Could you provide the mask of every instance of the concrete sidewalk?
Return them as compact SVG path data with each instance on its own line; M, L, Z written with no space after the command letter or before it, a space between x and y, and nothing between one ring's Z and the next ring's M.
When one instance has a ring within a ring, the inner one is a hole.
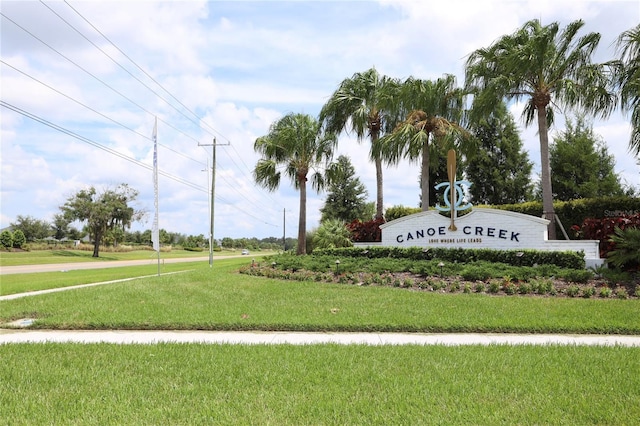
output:
M295 345L318 344L406 345L445 345L449 346L464 345L587 345L640 347L640 336L604 335L563 335L541 334L520 335L510 334L435 334L413 333L341 333L335 332L321 333L299 332L238 332L216 331L146 331L112 330L98 331L94 330L80 331L8 329L0 329L0 344L57 342L133 344L182 343L226 344L290 344Z

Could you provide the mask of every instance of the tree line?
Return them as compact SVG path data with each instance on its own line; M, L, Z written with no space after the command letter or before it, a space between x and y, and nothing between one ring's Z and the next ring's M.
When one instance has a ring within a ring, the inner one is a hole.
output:
M310 177L312 189L320 192L336 175L336 163L332 161L339 133L356 134L358 141L370 140L369 158L376 166L376 190L375 219L383 218L383 163L393 165L404 159L420 162L420 204L423 211L429 209L431 167L442 161L441 152L455 146L461 161L471 161L478 152L487 152L497 145L494 135L477 137L505 112L504 102L525 101L522 117L526 126L537 124L541 156L540 196L543 204L543 214L549 221L548 236L555 240L555 223L553 179L550 157L549 128L553 125L555 112L569 110L595 117L606 118L617 108L631 115L632 134L629 143L630 151L638 157L640 150L640 25L622 33L618 38L615 59L604 63L593 63L592 56L601 38L599 33L579 34L585 22L577 20L562 28L556 23L544 26L537 20L531 20L513 33L501 37L489 46L472 52L465 63L465 83L459 88L454 76L449 74L434 80L424 80L411 77L404 80L381 75L373 68L344 79L322 108L317 118L304 114L291 113L273 123L268 133L255 141L254 148L261 156L254 170L254 181L272 191L279 186L283 173L300 193L300 201L297 254L306 253L306 212L307 182ZM510 180L513 188L528 188L528 179L514 180ZM600 154L606 157L607 153L600 148Z

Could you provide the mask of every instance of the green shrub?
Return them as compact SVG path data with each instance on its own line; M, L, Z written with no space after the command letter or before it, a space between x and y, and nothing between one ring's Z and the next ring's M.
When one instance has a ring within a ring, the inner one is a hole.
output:
M575 225L579 227L587 218L602 218L611 217L613 212L619 212L625 214L631 214L640 211L640 198L628 197L605 197L554 202L554 210L557 215L562 218L562 223L567 230ZM542 217L542 203L538 201L532 202L495 206L492 207L496 208L526 214L538 217ZM581 237L572 232L569 236L573 239ZM561 231L557 226L557 234L562 236Z
M475 285L474 289L476 293L481 293L485 291L485 286L483 283L479 282Z
M617 267L627 270L637 269L640 265L640 227L634 227L623 229L616 227L613 234L609 240L615 244L615 249L608 253L607 260Z
M567 296L571 297L575 297L579 295L580 291L580 287L579 287L576 285L571 285L567 288L566 292Z
M563 271L559 274L560 278L564 279L565 281L577 283L585 283L592 279L594 275L592 271L583 269L581 270L576 270L568 269Z
M398 205L397 206L393 206L386 209L384 215L387 221L391 221L402 217L421 212L421 208L405 207L407 206Z
M13 234L13 247L17 248L22 249L23 247L26 243L26 238L24 233L22 230L18 229Z
M497 281L494 280L489 283L488 290L489 293L498 293L500 290L500 283Z
M3 248L8 249L12 248L13 246L13 235L10 231L6 230L5 230L0 233L0 244Z
M616 290L615 294L616 298L621 299L627 299L628 297L628 295L626 289L622 288L620 288Z
M533 291L532 290L531 284L524 282L522 284L521 282L518 288L518 292L521 294L529 294Z
M592 297L595 293L595 288L590 286L582 289L582 297L584 298L588 298Z
M598 296L601 298L608 298L611 296L612 292L612 290L608 287L605 286L601 287L598 293Z
M492 277L492 273L486 267L482 266L469 265L461 271L461 275L465 280L470 281L485 281Z
M517 285L512 282L508 281L504 283L503 288L504 292L508 295L512 295L516 293L517 291Z

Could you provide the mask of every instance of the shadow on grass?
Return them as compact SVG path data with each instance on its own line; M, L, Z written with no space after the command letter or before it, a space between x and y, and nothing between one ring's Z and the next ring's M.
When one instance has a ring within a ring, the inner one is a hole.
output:
M65 257L82 258L98 260L117 260L117 257L112 257L101 255L98 258L92 257L93 252L85 252L87 253L82 252L63 250L56 250L52 251L53 256Z

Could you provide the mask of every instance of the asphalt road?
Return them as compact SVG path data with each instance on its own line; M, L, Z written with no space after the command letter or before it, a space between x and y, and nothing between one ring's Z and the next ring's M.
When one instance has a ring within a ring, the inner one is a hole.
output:
M32 265L24 265L0 267L0 275L46 272L109 268L144 265L157 265L157 258L148 258L150 259L117 261L104 261L82 262ZM193 262L201 261L208 262L209 256L201 257L179 258L174 258L160 259L161 264L170 263ZM215 256L213 261L234 257L238 257L241 255L235 255L231 256Z

